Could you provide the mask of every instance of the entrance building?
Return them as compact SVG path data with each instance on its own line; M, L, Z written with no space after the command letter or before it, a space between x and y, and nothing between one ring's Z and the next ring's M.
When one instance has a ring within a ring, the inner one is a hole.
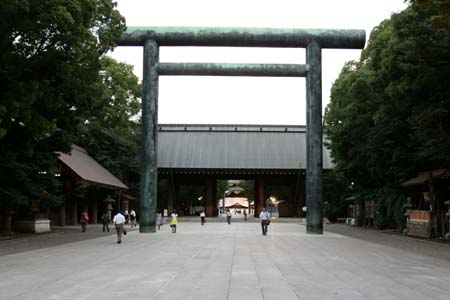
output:
M168 187L165 191L159 190L157 206L160 210L176 211L182 213L188 210L188 200L180 198L180 187L187 185L199 186L204 189L206 213L209 217L218 215L218 199L224 195L217 195L217 181L229 179L254 180L254 196L255 216L258 216L270 195L266 193L266 186L281 186L288 187L290 191L290 198L285 200L279 207L279 216L284 217L305 217L302 209L305 205L305 173L307 165L306 150L306 126L254 125L158 125L158 181L164 181ZM323 148L323 168L329 170L332 166L329 150Z

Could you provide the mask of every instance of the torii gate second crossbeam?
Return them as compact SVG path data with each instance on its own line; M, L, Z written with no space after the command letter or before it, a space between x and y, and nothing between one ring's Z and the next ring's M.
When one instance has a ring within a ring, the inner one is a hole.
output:
M307 233L323 234L322 141L322 112L321 49L362 49L365 44L365 30L299 29L239 28L145 27L129 27L118 43L119 46L144 46L143 92L142 103L142 142L140 204L140 232L156 232L155 220L157 197L157 133L158 81L159 75L260 76L306 77L307 93L307 159L306 182ZM176 63L159 63L159 46L206 46L306 48L306 65L278 64L198 64Z

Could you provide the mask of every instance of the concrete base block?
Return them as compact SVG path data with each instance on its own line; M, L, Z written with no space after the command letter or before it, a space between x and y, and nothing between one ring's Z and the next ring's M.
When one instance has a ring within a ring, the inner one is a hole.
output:
M430 238L432 234L432 228L430 223L426 222L413 222L411 221L407 223L407 231L408 235Z
M47 233L51 232L50 225L50 220L44 219L37 219L39 220L23 221L16 221L14 229L19 232L28 233Z

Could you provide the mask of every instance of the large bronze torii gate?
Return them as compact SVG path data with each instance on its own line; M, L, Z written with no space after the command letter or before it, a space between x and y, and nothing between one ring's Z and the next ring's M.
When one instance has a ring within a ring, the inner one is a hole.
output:
M148 27L129 27L118 44L120 46L144 46L142 114L143 123L142 140L140 207L140 232L156 232L155 221L157 194L157 127L158 79L159 75L258 76L306 77L307 93L307 162L306 183L307 233L323 234L322 133L321 48L362 49L365 44L365 30L297 29L233 28ZM226 64L196 63L159 63L159 46L209 46L306 48L306 65L290 64Z

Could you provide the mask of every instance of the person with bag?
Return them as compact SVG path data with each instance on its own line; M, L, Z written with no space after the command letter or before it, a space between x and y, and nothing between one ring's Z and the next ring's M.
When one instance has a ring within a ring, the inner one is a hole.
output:
M88 220L89 222L89 217L87 212L82 212L81 216L80 217L80 222L82 230L82 232L85 232L86 231L86 227Z
M117 234L117 243L120 244L121 242L122 234L124 234L124 228L125 218L119 211L114 217L113 219L113 223L115 227Z
M172 229L172 233L176 233L177 220L178 215L177 215L176 211L172 211L174 212L171 215L171 219L170 226Z
M263 235L267 235L268 226L270 223L270 215L266 210L264 207L259 216L261 220L262 233Z

